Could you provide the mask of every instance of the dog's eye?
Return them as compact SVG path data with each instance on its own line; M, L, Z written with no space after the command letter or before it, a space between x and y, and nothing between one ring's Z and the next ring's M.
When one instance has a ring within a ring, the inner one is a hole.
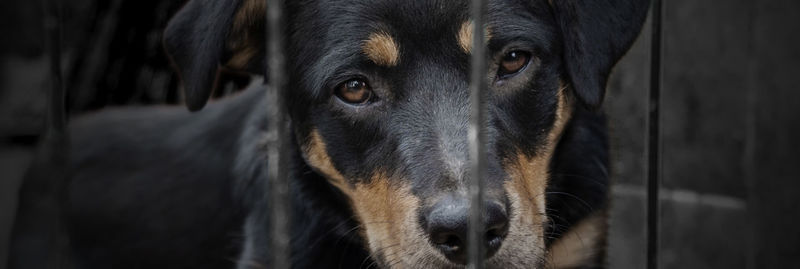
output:
M512 51L505 54L501 60L499 65L498 76L502 78L516 73L523 69L528 63L531 55L527 52L521 51Z
M341 84L335 91L335 95L343 101L352 104L363 104L370 100L373 94L372 90L368 84L364 80L358 79L351 79Z

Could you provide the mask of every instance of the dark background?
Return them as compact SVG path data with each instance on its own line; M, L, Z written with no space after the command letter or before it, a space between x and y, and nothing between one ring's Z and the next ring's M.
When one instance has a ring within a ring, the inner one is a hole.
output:
M662 179L660 264L663 268L796 268L800 260L800 197L800 154L800 18L800 0L664 0L661 132ZM181 0L158 1L150 0L62 1L63 50L61 59L70 117L111 106L154 104L179 104L182 97L160 46L161 30L169 18L182 4ZM45 127L46 95L52 84L45 46L46 39L42 1L0 0L0 268L6 264L10 226L14 219L19 185ZM609 83L605 109L609 115L612 133L613 201L609 258L610 268L644 268L646 257L645 195L646 133L650 62L650 28L649 21L638 41L617 67Z

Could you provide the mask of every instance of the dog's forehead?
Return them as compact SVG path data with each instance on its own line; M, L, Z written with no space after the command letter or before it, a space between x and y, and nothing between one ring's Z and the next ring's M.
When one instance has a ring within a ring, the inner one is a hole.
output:
M398 0L342 0L340 1L321 1L313 9L316 16L311 19L318 19L330 26L347 28L351 32L364 35L377 29L390 30L400 34L419 36L441 34L463 24L470 16L470 0L430 0L420 1ZM511 1L506 0L502 1L491 1L488 5L488 24L518 24L526 21L549 7L544 0L523 0Z
M471 34L474 27L470 20L470 3L466 0L441 0L419 1L397 0L320 0L291 3L292 13L292 29L291 41L296 59L293 74L306 74L300 83L303 89L311 90L314 98L325 97L324 89L331 87L330 83L337 82L340 76L359 72L374 67L399 67L394 71L413 69L422 66L430 66L431 62L464 68L469 64L463 52L469 53ZM556 39L550 7L545 0L491 1L488 6L487 22L484 26L489 32L491 39L489 43L490 53L501 51L505 45L522 40L532 50L547 53ZM400 79L409 72L397 72L394 77Z
M435 29L452 23L453 21L462 20L468 16L469 12L469 5L467 0L445 0L423 1L391 0L347 0L337 4L338 8L329 10L332 12L336 12L345 20L350 21L357 20L361 23L389 25L399 28L419 28Z

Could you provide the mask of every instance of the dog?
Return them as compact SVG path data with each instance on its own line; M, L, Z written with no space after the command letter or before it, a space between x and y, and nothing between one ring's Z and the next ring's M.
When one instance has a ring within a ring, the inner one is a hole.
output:
M468 0L301 0L286 2L287 90L283 101L289 114L292 138L287 152L291 197L291 264L298 268L464 268L469 205L467 193L468 172L469 72L473 27L482 27L487 34L487 176L485 180L485 254L487 268L604 268L608 199L608 152L606 120L600 109L609 73L638 35L649 7L648 0L521 0L489 1L486 25L476 25L470 20ZM172 19L164 32L164 45L182 81L189 112L179 107L118 108L88 115L70 123L72 150L65 217L73 262L77 268L261 268L270 265L268 200L265 194L266 88L259 82L240 93L205 105L218 82L217 73L222 68L259 74L266 71L264 2L260 0L190 0Z

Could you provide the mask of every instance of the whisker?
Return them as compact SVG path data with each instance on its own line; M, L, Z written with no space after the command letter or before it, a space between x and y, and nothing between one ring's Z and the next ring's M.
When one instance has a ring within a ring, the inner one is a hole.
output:
M314 247L318 244L335 230L344 225L349 224L347 223L355 217L351 216L344 220L340 223L330 229L321 236L316 240L310 244L308 248L310 249ZM356 225L357 228L360 225Z
M565 195L565 196L573 198L580 202L590 211L587 212L593 212L594 210L594 208L588 203L579 197L573 194L565 192L558 192L548 191L550 192L545 192L545 194L550 194Z
M359 266L359 268L362 268L363 265L366 261L371 259L372 261L371 265L372 264L376 264L375 260L378 259L373 255L374 254L370 251L369 255L363 260ZM389 249L400 245L400 243L396 243L396 244L384 246L375 251L377 253L381 253ZM384 239L387 240L389 239ZM381 243L383 242L382 240Z
M594 177L592 177L584 175L577 174L563 173L554 173L550 175L552 176L550 177L556 177L575 178L582 179L596 184L602 187L608 187L608 183L600 180Z

